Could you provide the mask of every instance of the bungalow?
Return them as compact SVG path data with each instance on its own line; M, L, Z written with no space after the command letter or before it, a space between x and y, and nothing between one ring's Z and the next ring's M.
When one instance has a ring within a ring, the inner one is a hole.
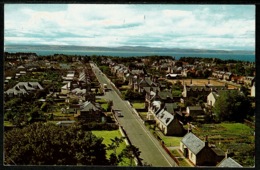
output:
M224 152L220 153L216 153L216 151L213 151L211 147L209 145L207 135L205 141L205 142L200 139L191 132L189 132L183 137L180 143L180 149L184 156L190 160L195 166L216 166L217 163L225 157L224 154Z

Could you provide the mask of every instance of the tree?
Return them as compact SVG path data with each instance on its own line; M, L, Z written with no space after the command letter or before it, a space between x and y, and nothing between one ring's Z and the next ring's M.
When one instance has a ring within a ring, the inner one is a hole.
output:
M112 143L110 145L109 143L107 149L109 150L113 150L114 153L110 154L110 161L112 165L117 165L119 161L119 160L117 156L117 151L116 153L118 146L119 148L119 146L123 141L123 137L120 138L116 137L113 139L111 139Z
M249 113L249 110L251 110L251 105L250 101L245 95L238 91L223 91L219 96L216 101L215 106L213 109L213 111L216 115L217 122L218 121L234 121L241 122L246 118Z
M138 150L140 149L133 145L127 145L126 148L123 149L121 153L120 153L118 157L119 157L119 160L122 160L122 158L126 158L130 160L130 164L128 165L133 166L133 161L136 155L136 157L139 157L141 153L142 152Z
M88 165L107 165L108 161L106 158L106 154L105 145L101 142L103 142L103 138L99 138L94 135L90 132L82 130L80 126L73 126L64 128L51 124L35 123L21 129L17 128L10 131L4 133L4 151L5 155L4 160L6 164L27 165L81 165L79 164Z

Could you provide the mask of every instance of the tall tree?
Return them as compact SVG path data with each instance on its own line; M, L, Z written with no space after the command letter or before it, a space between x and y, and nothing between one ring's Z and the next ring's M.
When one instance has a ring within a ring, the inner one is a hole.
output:
M234 121L241 122L246 118L249 113L249 112L251 109L251 105L250 101L245 95L238 91L223 91L219 96L216 101L213 111L216 115L217 120L220 121Z
M29 165L97 165L107 165L108 161L106 158L106 154L105 145L102 143L103 139L97 137L90 132L84 131L78 126L74 126L67 128L60 127L52 124L35 123L33 124L21 129L17 128L10 131L4 133L4 151L5 155L4 160L6 164Z

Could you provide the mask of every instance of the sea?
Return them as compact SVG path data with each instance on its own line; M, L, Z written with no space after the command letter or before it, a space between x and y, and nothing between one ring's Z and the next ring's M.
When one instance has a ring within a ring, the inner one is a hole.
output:
M129 57L150 56L171 56L173 57L177 60L182 57L191 57L212 58L218 58L222 60L230 60L228 59L246 61L251 62L255 62L255 56L254 54L234 53L214 53L192 52L172 52L166 51L168 52L156 51L131 51L121 50L123 51L115 50L82 50L74 49L76 50L71 49L65 50L67 49L37 49L31 48L33 49L27 48L5 48L5 52L13 53L20 52L31 53L35 53L39 56L44 56L58 54L74 55L81 56L94 56L92 55L101 56L106 56L125 57Z

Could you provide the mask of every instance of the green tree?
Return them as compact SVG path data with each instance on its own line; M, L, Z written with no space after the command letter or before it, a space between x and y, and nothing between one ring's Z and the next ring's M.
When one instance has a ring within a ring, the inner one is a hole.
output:
M120 138L116 137L113 139L111 139L112 143L110 145L109 143L107 149L109 150L113 150L113 152L114 153L110 154L110 161L112 165L117 165L119 161L118 157L117 156L117 150L119 146L123 141L123 137Z
M213 111L216 115L217 122L218 121L234 121L241 122L246 118L249 113L249 112L251 109L251 105L250 101L245 95L238 91L223 91L217 99Z
M136 146L132 145L127 145L126 148L124 148L120 154L118 155L120 156L118 156L121 161L122 161L122 158L126 158L130 160L130 164L128 165L133 166L133 163L135 156L138 157L140 156L141 152Z
M34 123L26 127L20 129L16 128L10 131L4 133L4 158L5 164L28 165L96 165L107 165L108 161L106 158L106 153L105 146L102 142L104 138L99 138L94 135L90 132L84 131L78 126L74 126L67 128L57 126L53 124Z

